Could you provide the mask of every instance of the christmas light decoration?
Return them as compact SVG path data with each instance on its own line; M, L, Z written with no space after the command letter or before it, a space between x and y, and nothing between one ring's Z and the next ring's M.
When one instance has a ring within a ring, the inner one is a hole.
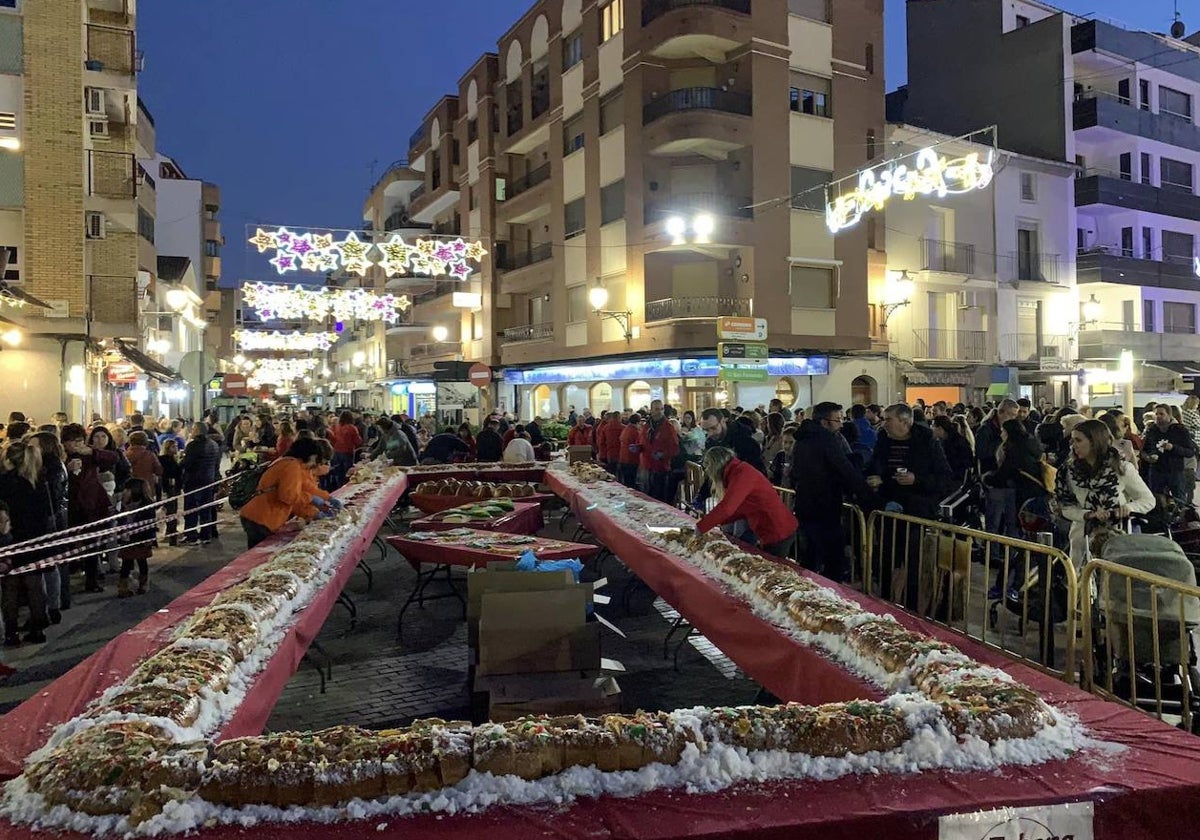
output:
M256 282L244 284L242 288L244 304L255 310L262 320L323 320L332 315L337 321L356 320L397 322L400 311L407 310L411 303L407 296L377 295L362 289L337 289L325 287L314 287L272 285Z
M348 232L343 240L335 241L333 233L297 232L281 227L272 232L259 227L248 241L260 254L275 251L269 261L279 274L302 270L319 273L340 271L364 276L371 266L378 264L388 277L404 275L437 277L444 276L465 280L478 268L478 264L488 252L481 242L461 239L418 239L410 244L396 233L377 243L359 238L357 232Z
M303 352L328 351L340 336L335 332L306 333L297 331L287 333L278 331L253 331L241 330L234 332L233 337L243 351L290 351Z
M827 227L834 233L853 226L870 210L880 211L893 196L899 196L904 200L911 200L918 195L944 197L986 188L994 177L993 154L990 150L985 161L977 152L952 160L939 155L930 147L917 152L914 169L902 164L893 164L887 169L869 169L861 172L855 189L834 199L826 208Z
M248 384L255 386L263 384L287 384L308 374L316 368L318 360L310 358L304 359L264 359L259 361L248 378Z

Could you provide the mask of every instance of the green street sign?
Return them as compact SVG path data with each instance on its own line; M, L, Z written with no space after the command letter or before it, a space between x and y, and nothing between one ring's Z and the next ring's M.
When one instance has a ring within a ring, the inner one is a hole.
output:
M755 342L719 342L718 347L718 358L721 364L730 363L738 365L765 366L768 362L769 350L768 344Z
M766 382L769 378L767 367L731 367L722 365L719 369L718 379L728 382Z

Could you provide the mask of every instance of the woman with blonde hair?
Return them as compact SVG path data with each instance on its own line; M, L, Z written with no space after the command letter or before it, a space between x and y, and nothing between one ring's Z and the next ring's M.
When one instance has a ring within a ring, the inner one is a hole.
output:
M1070 557L1078 570L1087 559L1087 539L1093 530L1125 518L1134 513L1147 513L1155 507L1155 498L1134 467L1124 462L1115 447L1108 426L1100 420L1085 420L1075 425L1071 432L1071 454L1057 472L1055 498L1063 517L1070 521Z
M724 447L712 447L705 452L702 466L719 502L715 508L700 520L696 529L702 533L725 524L744 519L764 552L779 557L790 557L799 523L765 475L752 465L736 458L732 450Z
M0 500L6 504L11 518L13 544L54 533L55 524L53 507L47 485L42 479L42 458L40 445L35 441L9 441L0 458ZM49 624L44 576L36 573L0 577L0 609L3 613L6 648L21 645L19 611L22 594L27 599L30 612L29 630L23 641L33 643L45 643L44 628ZM9 567L20 567L42 559L43 550L13 554L0 568L7 572Z

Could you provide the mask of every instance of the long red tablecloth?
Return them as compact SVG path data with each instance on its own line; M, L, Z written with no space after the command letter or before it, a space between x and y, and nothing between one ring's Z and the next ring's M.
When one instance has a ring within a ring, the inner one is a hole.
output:
M427 481L451 479L496 482L541 482L546 469L544 465L535 467L489 468L481 469L475 464L468 463L460 465L448 465L446 469L440 469L433 471L410 471L406 473L410 488Z
M409 526L411 531L448 530L460 527L469 527L476 530L493 531L514 534L533 535L543 528L544 520L540 502L514 502L513 511L489 520L475 520L467 523L455 522L447 522L432 515L413 520Z
M137 625L124 632L33 697L0 718L0 778L7 779L20 774L25 757L43 745L55 727L81 713L88 703L108 688L126 678L140 662L166 645L179 622L210 602L220 592L239 582L283 545L297 536L295 532L275 536L235 558L225 567ZM361 531L347 548L331 580L318 591L313 601L300 613L278 649L258 676L239 708L220 733L219 739L261 732L279 696L332 609L338 597L394 505L406 489L402 476L389 490L372 517L361 523Z
M527 549L533 551L539 560L579 559L585 562L599 554L600 548L595 545L537 538L532 542L513 547L508 551L474 547L459 543L448 543L416 540L405 536L389 536L385 540L403 556L415 569L419 569L422 564L481 567L493 562L516 559ZM486 536L486 532L481 532L480 537Z

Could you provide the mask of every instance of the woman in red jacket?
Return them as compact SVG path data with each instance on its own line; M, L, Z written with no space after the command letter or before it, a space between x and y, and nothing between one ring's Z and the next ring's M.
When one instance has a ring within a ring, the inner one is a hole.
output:
M745 518L762 551L786 559L792 552L798 526L798 521L767 478L751 464L738 460L731 449L714 446L706 451L703 460L704 471L720 500L714 509L699 521L697 529L702 533L721 525Z
M640 414L633 414L628 420L619 437L619 449L617 460L619 467L619 478L622 484L632 488L636 486L639 461L640 445Z
M349 411L343 411L339 417L339 421L331 430L331 441L334 451L329 480L329 489L335 490L346 483L348 471L353 466L355 453L362 444L362 438L354 422L353 414Z
M580 416L576 424L570 430L568 434L568 446L589 446L593 445L593 427L587 423L585 418Z
M603 442L600 448L604 464L607 470L615 476L619 474L619 463L621 444L621 436L624 428L619 411L613 411L609 414L607 422L601 425L598 433Z

